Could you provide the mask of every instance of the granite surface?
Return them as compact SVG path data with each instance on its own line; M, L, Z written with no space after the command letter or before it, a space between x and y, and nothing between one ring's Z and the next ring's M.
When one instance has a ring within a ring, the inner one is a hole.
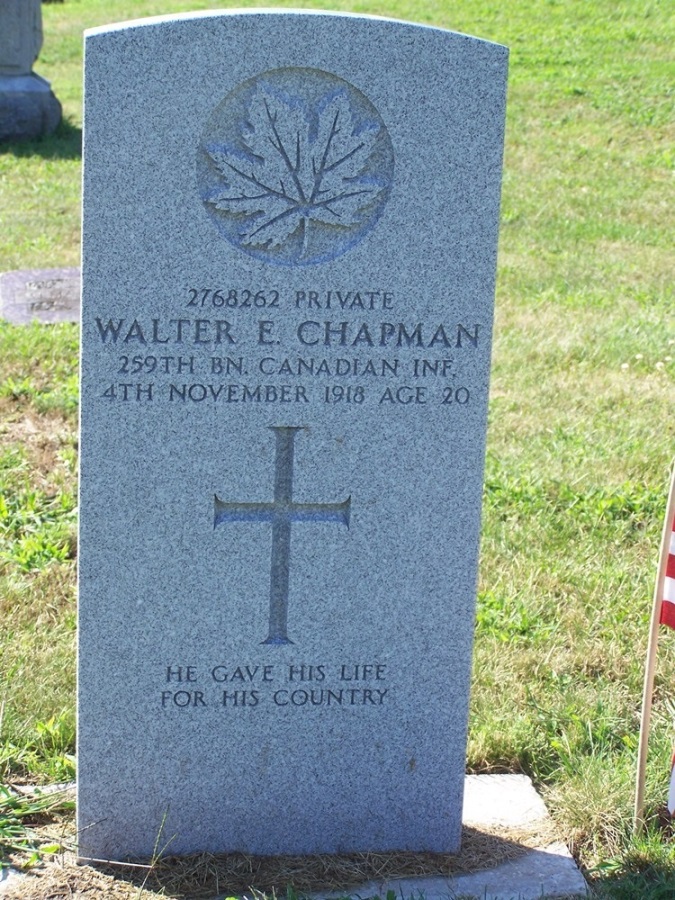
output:
M42 46L42 25L41 0L4 0L0 6L0 75L25 75L29 74Z
M0 141L33 139L54 132L61 119L61 105L51 90L49 82L31 71L42 45L41 0L4 0L0 5Z
M507 52L500 46L441 30L361 16L271 11L180 16L96 29L86 37L83 258L78 809L81 857L122 858L151 855L160 831L173 852L238 850L267 854L399 849L453 851L460 835L495 272Z
M0 141L31 140L53 133L61 120L62 110L60 102L52 92L49 81L33 73L26 75L0 75Z
M17 270L0 274L0 317L14 324L26 324L35 320L45 323L70 322L80 322L80 301L81 281L79 268L67 268L35 270Z

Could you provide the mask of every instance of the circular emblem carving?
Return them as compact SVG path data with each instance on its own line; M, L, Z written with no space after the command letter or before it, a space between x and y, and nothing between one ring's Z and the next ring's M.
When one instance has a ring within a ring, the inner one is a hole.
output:
M197 158L197 178L200 195L210 218L221 235L238 249L256 258L278 265L301 266L333 260L360 242L375 225L387 203L393 179L394 157L391 141L381 116L365 95L347 81L319 69L285 68L267 71L239 85L214 109L201 136Z

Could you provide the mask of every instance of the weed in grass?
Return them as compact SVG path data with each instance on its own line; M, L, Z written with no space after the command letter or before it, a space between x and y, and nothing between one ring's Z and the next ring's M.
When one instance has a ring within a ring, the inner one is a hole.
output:
M33 779L39 777L51 783L66 783L75 780L75 759L73 751L75 737L74 718L70 711L64 711L58 716L52 717L45 722L37 721L32 728L32 739L24 738L19 742L12 741L0 731L0 778L23 776Z
M17 793L0 783L0 867L8 866L8 854L12 852L31 853L23 866L29 866L40 860L43 854L55 853L60 849L58 845L41 844L38 850L38 840L32 828L48 814L58 809L72 808L72 803L64 800L63 795L55 793L44 795L37 789L29 794Z
M44 326L37 323L19 327L0 321L0 407L3 411L30 408L41 414L60 414L63 419L74 424L78 407L78 389L77 356L79 348L78 328L71 324Z
M642 838L633 838L629 842L627 851L622 855L607 859L590 869L588 873L597 896L614 900L670 900L675 894L675 844L673 844L671 825L664 828L652 827Z
M5 497L0 494L0 564L10 562L23 571L34 571L53 561L64 562L71 556L72 539L70 535L75 526L74 515L74 499L72 495L61 493L54 496L47 496L35 491L28 491Z

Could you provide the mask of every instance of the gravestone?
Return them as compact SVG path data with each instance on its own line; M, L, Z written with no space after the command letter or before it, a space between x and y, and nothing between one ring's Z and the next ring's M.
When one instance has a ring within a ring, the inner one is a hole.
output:
M2 0L0 7L0 140L29 139L52 133L61 121L61 106L51 90L49 82L32 72L32 67L38 56L42 43L42 27L41 0Z
M459 847L487 406L505 96L507 49L468 36L384 19L310 12L252 11L150 19L86 33L81 474L78 825L81 858L143 858L168 841L166 852L225 851L271 854L398 850L453 851Z
M80 322L80 304L81 282L79 268L66 268L39 270L18 270L0 274L0 318L15 324L29 324L32 320L50 324L64 322Z

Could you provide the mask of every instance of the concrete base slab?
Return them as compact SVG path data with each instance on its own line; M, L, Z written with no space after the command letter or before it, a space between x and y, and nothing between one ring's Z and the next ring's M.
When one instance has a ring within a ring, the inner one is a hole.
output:
M582 898L588 897L586 883L565 845L545 839L550 830L550 820L545 805L525 775L466 776L463 822L466 836L472 837L477 834L493 841L496 865L482 870L450 877L438 876L407 877L389 881L371 881L339 891L313 894L314 900L333 900L348 897L364 900L377 897L383 900L392 892L396 900L518 900L544 900L550 898ZM12 869L0 870L0 896L15 896L25 875ZM523 849L516 855L500 863L501 841L510 844L509 851ZM57 785L52 789L71 790L73 785ZM244 896L241 900L260 900L257 894ZM538 835L542 845L535 845Z
M7 896L9 895L9 891L17 888L20 881L25 878L25 875L19 871L10 867L0 868L0 897Z
M534 788L530 779L525 775L498 774L496 775L470 775L465 777L463 816L463 825L484 830L489 827L522 828L534 828L550 818L543 800Z
M370 882L349 890L348 895L363 900L376 897L386 900L389 892L393 892L397 900L477 900L543 900L547 898L575 898L587 896L586 883L564 844L554 844L545 848L530 850L520 857L489 870L447 878L437 876L402 879L384 883ZM345 891L320 896L326 900L345 896Z
M587 896L586 882L565 845L559 841L528 849L521 855L488 869L452 877L432 876L408 878L385 882L369 882L349 890L349 896L362 898L378 897L384 900L392 890L397 899L432 900L456 900L472 898L479 900L543 900L547 898L574 898ZM549 818L544 802L535 790L529 778L522 775L483 775L466 777L463 826L497 835L500 830L518 832L526 839L528 830L534 835L540 831ZM316 900L336 900L347 892L316 895Z

